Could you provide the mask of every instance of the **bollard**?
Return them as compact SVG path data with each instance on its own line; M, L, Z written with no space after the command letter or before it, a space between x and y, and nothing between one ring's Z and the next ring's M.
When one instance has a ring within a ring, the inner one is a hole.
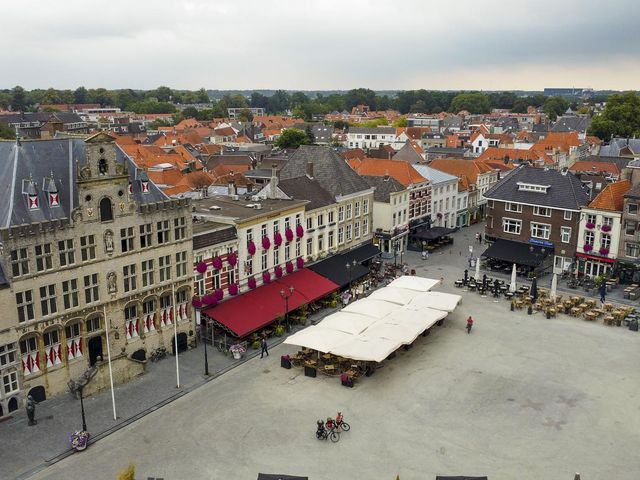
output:
M531 315L532 313L532 307L533 306L529 305L527 311L528 315Z

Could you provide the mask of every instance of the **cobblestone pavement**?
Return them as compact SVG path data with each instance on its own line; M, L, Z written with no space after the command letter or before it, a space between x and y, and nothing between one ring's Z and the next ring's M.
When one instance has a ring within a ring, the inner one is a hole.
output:
M111 399L108 391L85 400L88 426L96 441L122 428L128 432L132 427L127 424L146 415L194 390L210 389L207 384L224 382L225 388L232 388L233 376L227 380L219 375L248 360L235 361L209 348L210 379L203 376L203 349L200 347L180 355L181 389L175 388L175 363L173 357L148 365L148 373L127 384L116 387L115 393L118 411L118 421L113 421L111 414ZM0 451L0 478L26 478L68 454L68 435L81 424L79 403L68 394L45 401L37 407L38 426L30 428L26 426L26 416L22 410L8 421L0 423L0 442L3 447ZM454 234L454 245L431 254L428 260L422 260L417 252L408 252L402 259L421 276L444 279L444 289L471 296L471 305L465 305L464 310L474 310L474 316L485 317L493 309L507 309L504 301L498 306L476 294L465 293L450 286L456 278L461 278L463 269L468 267L469 245L473 246L475 256L486 248L474 243L475 233L482 230L483 225L476 225L462 230ZM274 363L278 353L285 347L278 347L269 362ZM165 406L156 415L162 415L174 406ZM39 478L49 478L45 473L57 471L56 467L45 471ZM325 398L327 392L318 392L321 398ZM600 324L589 328L601 328L608 331ZM487 345L488 349L495 350L496 345ZM94 445L104 444L108 439L104 439ZM562 424L554 424L553 428L562 428ZM629 336L632 332L624 332L619 334ZM97 450L93 445L87 453ZM75 462L73 458L68 460L70 466ZM204 475L193 478L213 478ZM244 378L243 382L254 382L250 379ZM538 404L533 400L531 409ZM182 399L177 404L185 406ZM185 478L178 475L170 478ZM320 321L316 316L312 321ZM94 478L114 478L98 476ZM337 478L346 478L338 474ZM541 281L540 286L547 286ZM325 311L322 316L331 312Z
M437 475L487 475L492 480L568 480L579 470L585 480L597 479L636 480L640 477L640 460L635 452L640 438L640 409L636 406L640 391L637 369L639 333L563 316L548 320L538 313L530 316L521 311L511 312L505 299L497 302L452 286L465 262L456 247L464 243L465 230L457 234L453 250L423 261L416 254L408 253L408 263L422 275L446 279L437 289L462 294L462 305L426 338L419 337L412 348L383 363L373 376L359 379L353 389L343 388L336 377L306 378L300 369L283 370L278 356L298 350L285 344L275 347L267 360L253 359L90 446L86 452L70 456L34 476L38 479L65 479L79 477L89 471L95 479L111 479L130 462L136 463L138 478L161 477L167 480L224 478L253 479L261 472L307 475L313 479L393 479L398 475L404 480L433 479ZM315 440L315 421L341 410L352 427L336 444ZM469 313L477 319L470 336L463 327Z

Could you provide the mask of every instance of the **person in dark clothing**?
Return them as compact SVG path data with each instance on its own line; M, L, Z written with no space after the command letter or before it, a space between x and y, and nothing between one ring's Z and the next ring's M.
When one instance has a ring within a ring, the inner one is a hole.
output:
M601 303L605 304L606 290L606 284L604 280L603 280L600 286L599 291L600 295L600 299Z
M482 244L482 235L483 234L479 233L479 244Z
M265 353L268 357L269 356L267 343L266 338L263 337L261 343L261 357L262 359Z

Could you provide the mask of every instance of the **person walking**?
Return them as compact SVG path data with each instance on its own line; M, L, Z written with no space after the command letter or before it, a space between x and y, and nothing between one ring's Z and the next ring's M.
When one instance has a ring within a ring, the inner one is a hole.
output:
M603 279L602 282L599 288L600 298L601 303L604 304L605 302L607 288L606 290L606 283Z
M265 337L263 337L261 343L261 357L262 359L265 353L268 357L269 356L268 349L268 345Z
M467 320L467 324L466 326L467 332L469 335L472 328L474 322L471 316L469 316Z
M480 232L478 235L479 244L482 244L482 235Z

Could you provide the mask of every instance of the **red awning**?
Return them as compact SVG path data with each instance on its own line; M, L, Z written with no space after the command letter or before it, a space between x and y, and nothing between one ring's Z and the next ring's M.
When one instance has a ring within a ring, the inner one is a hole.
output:
M590 255L581 253L576 253L576 257L583 258L587 259L604 263L614 263L615 261L614 259L595 256Z
M339 288L336 284L308 269L304 268L243 294L203 311L207 316L223 325L239 337L243 337L273 322L276 318L285 314L285 301L280 294L281 289L288 292L290 286L294 286L294 292L289 299L289 311L293 311L302 305L307 304L325 296Z

